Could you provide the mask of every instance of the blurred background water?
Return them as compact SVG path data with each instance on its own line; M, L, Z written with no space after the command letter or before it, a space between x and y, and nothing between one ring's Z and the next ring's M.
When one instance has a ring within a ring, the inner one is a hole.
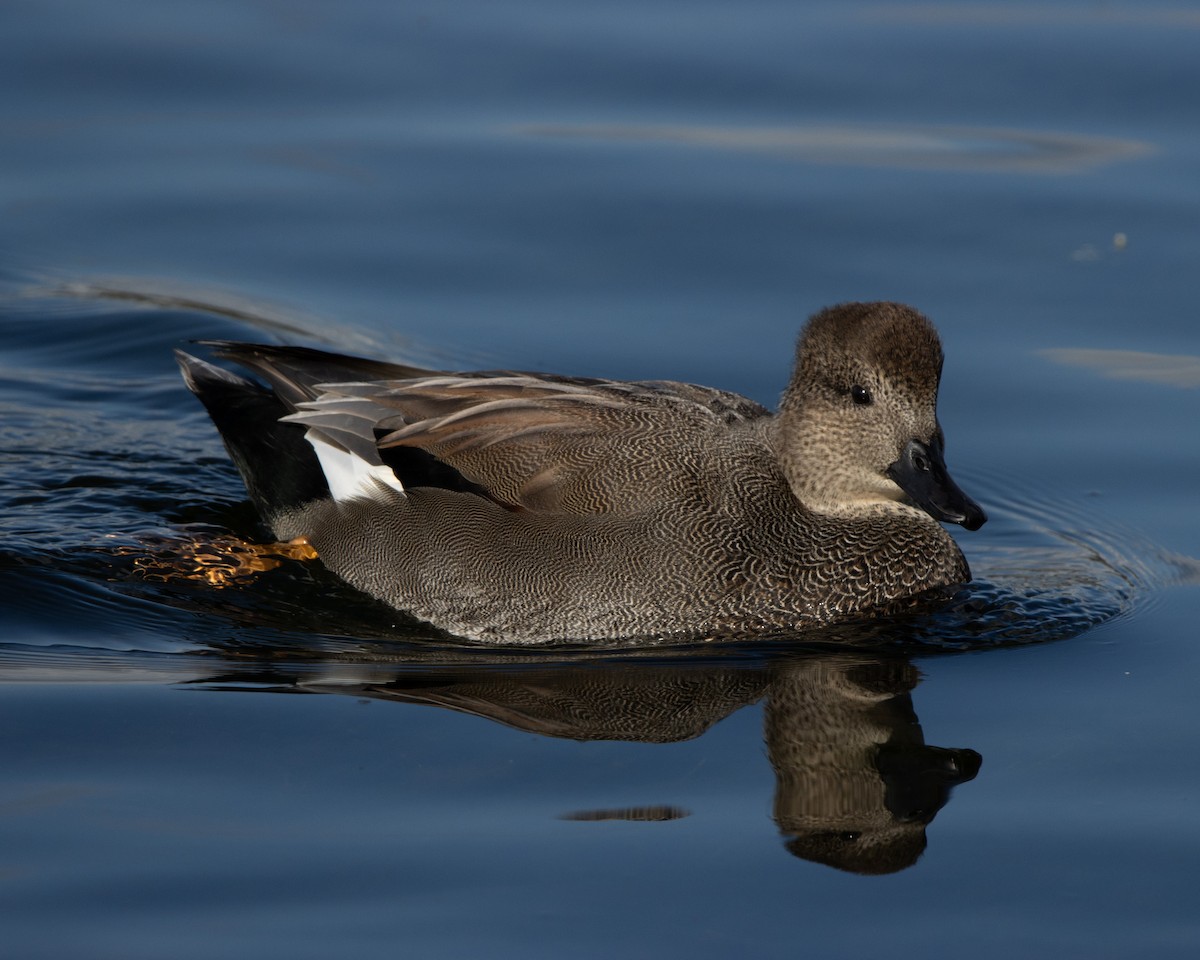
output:
M1197 728L1200 367L1196 280L1200 251L1199 12L1192 6L1131 3L544 3L20 1L0 17L0 744L0 897L5 950L21 957L614 956L921 956L1194 957L1200 948ZM314 567L294 563L221 587L171 576L181 545L253 531L254 519L212 427L176 375L170 349L193 337L267 338L432 363L700 381L775 403L802 318L829 302L880 298L910 301L937 322L948 353L940 407L954 476L993 516L982 532L958 536L982 584L940 618L853 646L779 641L699 650L476 652L410 629Z

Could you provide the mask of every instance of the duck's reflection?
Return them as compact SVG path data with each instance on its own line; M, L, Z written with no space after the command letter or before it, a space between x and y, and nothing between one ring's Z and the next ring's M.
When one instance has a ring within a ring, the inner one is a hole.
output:
M288 689L433 705L493 720L519 730L555 738L665 743L692 739L740 708L763 699L767 753L776 776L773 816L790 852L805 859L858 873L890 873L912 866L926 846L926 827L949 798L951 788L976 776L981 756L972 750L927 747L910 697L920 675L905 659L838 654L756 662L678 659L654 662L515 663L456 665L331 665L326 676L294 676ZM571 820L667 820L689 815L681 806L658 804L612 810L568 811L562 815ZM224 680L255 680L258 689L267 678L239 676Z
M860 873L891 873L912 865L926 848L926 826L948 800L951 788L976 776L981 755L970 749L947 749L927 746L909 694L918 681L917 670L907 661L830 659L790 662L773 667L765 704L765 734L769 757L777 777L773 814L791 852L803 858Z

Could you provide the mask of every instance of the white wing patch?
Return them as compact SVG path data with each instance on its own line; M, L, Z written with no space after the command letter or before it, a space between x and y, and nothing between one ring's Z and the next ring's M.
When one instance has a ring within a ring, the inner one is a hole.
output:
M315 451L333 499L338 502L354 499L378 499L389 490L404 493L404 488L390 468L384 464L372 464L342 447L330 442L319 430L309 429L304 436Z

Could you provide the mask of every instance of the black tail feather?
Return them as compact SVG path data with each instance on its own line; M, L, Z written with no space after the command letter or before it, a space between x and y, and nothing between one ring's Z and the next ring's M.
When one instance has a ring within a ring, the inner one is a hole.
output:
M315 453L304 437L305 427L296 424L280 422L280 418L291 412L280 398L256 383L180 351L175 351L186 385L202 402L216 426L252 500L266 521L270 521L281 512L312 500L329 496L329 490Z
M244 343L231 341L205 340L200 344L215 348L217 357L235 362L264 378L283 402L291 406L314 398L316 384L384 380L397 380L428 376L435 372L418 367L338 354L305 347Z

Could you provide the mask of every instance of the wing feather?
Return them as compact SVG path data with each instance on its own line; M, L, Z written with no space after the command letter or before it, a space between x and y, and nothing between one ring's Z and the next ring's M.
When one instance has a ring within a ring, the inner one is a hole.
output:
M412 378L307 384L308 395L285 420L307 426L311 440L348 453L374 470L391 466L404 488L422 482L405 476L405 465L419 462L423 477L429 477L428 456L445 466L474 489L511 508L591 514L633 508L658 500L688 481L690 451L703 451L712 432L767 415L767 409L738 395L690 384L661 381L628 382L503 372L462 375L433 373Z

